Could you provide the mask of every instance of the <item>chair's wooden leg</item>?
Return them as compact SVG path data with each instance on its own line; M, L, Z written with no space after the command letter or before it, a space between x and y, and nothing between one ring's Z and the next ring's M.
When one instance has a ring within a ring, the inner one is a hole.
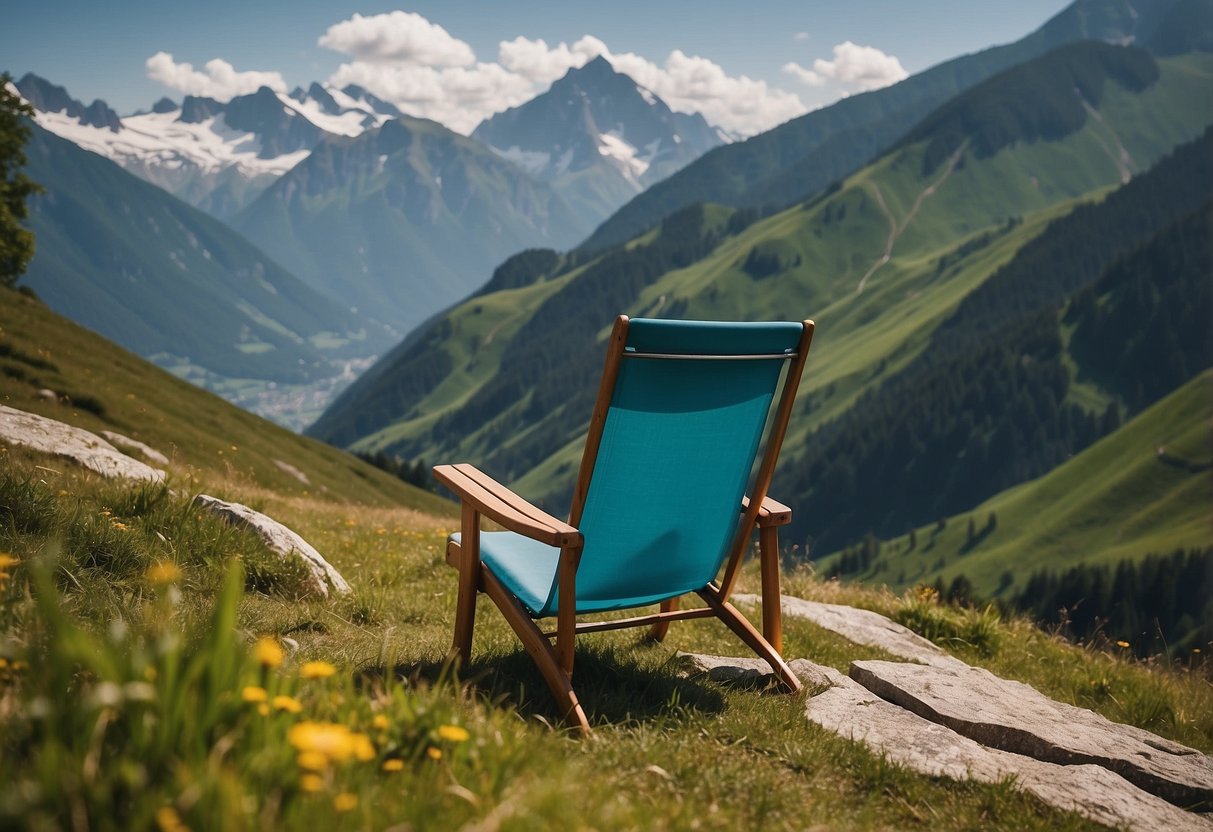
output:
M580 553L578 549L561 549L558 578L559 586L559 603L555 651L559 667L570 680L572 676L575 651L576 629L575 600L576 594L575 575Z
M471 650L478 587L481 568L479 548L479 513L473 508L465 504L462 511L457 607L453 643L450 653L465 665L469 663Z
M509 591L505 589L490 571L484 570L482 574L484 590L499 608L503 616L513 629L542 674L567 723L578 730L582 736L588 736L591 732L588 720L571 685L571 680L561 667L551 644L527 613Z
M663 641L668 632L671 622L667 620L663 620L652 624L647 635L647 639L658 642ZM678 609L680 601L680 597L674 597L661 602L660 607L661 612L672 612Z
M729 602L721 600L710 588L697 592L715 612L720 619L748 646L769 664L790 693L799 693L802 688L801 683L778 652L772 646Z
M778 653L782 654L780 571L778 535L778 526L760 527L760 555L763 634L765 639Z

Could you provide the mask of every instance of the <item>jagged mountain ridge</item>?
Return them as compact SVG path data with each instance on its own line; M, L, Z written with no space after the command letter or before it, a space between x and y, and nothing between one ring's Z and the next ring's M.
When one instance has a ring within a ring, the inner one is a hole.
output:
M396 108L353 85L341 91L314 84L307 91L297 90L288 97L264 87L224 103L210 98L187 95L179 105L164 97L149 111L120 118L100 100L86 108L63 88L30 73L16 82L17 90L34 106L38 123L50 131L114 161L127 170L222 219L230 218L279 176L301 161L324 136L354 135L400 115Z
M660 98L611 66L601 55L553 83L549 90L520 106L498 113L482 122L470 135L530 172L553 183L567 202L597 224L632 196L673 173L727 139L723 133L711 127L700 114L675 113Z

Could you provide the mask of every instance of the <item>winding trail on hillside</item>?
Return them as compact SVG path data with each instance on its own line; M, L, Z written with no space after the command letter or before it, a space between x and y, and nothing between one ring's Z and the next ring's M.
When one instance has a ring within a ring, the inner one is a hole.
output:
M910 210L900 224L887 205L878 184L874 182L868 183L879 206L889 220L890 228L883 253L876 259L857 285L856 294L862 294L870 277L882 266L889 261L897 239L903 234L927 197L935 194L952 173L959 161L965 149L963 145L949 157L942 175L934 182L926 186L918 195Z

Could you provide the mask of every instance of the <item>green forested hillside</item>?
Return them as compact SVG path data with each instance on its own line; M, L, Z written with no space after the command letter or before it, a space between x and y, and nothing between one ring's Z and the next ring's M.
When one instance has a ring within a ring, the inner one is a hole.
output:
M232 221L235 226L315 289L337 297L367 315L404 333L475 289L491 268L512 252L534 245L567 246L587 233L547 184L534 179L481 145L432 121L405 117L354 138L328 138Z
M436 461L470 459L556 509L567 496L601 363L601 339L613 314L719 319L816 318L818 334L774 491L780 498L807 508L796 515L795 538L825 552L876 529L890 535L980 501L1004 488L1040 474L1108 431L1122 414L1107 407L1123 393L1084 379L1074 384L1056 306L1094 280L1125 250L1200 203L1206 144L1187 149L1188 158L1134 179L1119 198L1099 200L1122 179L1124 163L1139 171L1213 120L1213 103L1200 95L1213 73L1213 58L1197 55L1157 63L1158 80L1135 92L1109 71L1098 109L1079 129L1054 140L1018 141L984 158L965 144L939 169L923 174L929 137L890 153L822 197L756 222L755 215L716 206L687 208L637 240L598 256L527 253L501 267L483 292L454 308L347 391L311 431L338 444ZM989 444L995 424L964 402L964 390L984 377L1007 403L1024 397L1024 407L1007 409L1006 452L997 467L955 461L968 442ZM1078 47L1072 59L1140 64L1144 53L1129 49ZM1041 233L1084 201L1067 226ZM1112 135L1125 147L1126 155L1106 151ZM985 337L1012 320L1005 338ZM1050 441L1032 445L1041 429ZM1020 95L1042 94L1027 84ZM982 351L967 339L982 336Z
M390 334L349 310L348 306L312 290L224 224L121 169L118 165L31 124L32 137L27 147L28 175L47 189L47 193L31 201L29 225L37 237L37 250L24 281L57 311L136 352L166 364L186 361L223 377L298 382L336 374L333 356L375 354Z
M1068 43L1090 39L1116 43L1135 42L1155 53L1169 55L1201 49L1210 36L1208 0L1163 0L1134 4L1121 0L1077 0L1033 33L1016 42L953 59L911 77L891 87L846 98L829 107L810 113L748 140L714 150L676 174L640 194L601 225L583 246L594 251L624 242L680 208L699 202L714 202L739 207L785 206L822 190L878 156L937 107L988 78Z

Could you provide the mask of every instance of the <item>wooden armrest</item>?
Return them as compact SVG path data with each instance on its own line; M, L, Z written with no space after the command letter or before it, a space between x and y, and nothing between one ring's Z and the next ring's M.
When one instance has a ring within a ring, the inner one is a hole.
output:
M577 529L537 508L470 464L462 463L451 465L440 465L433 468L435 478L482 514L509 530L549 545L563 548L582 545L582 537Z
M760 507L756 521L759 528L785 525L791 522L792 516L792 510L787 506L766 495ZM744 512L749 506L749 497L742 497L742 511Z

